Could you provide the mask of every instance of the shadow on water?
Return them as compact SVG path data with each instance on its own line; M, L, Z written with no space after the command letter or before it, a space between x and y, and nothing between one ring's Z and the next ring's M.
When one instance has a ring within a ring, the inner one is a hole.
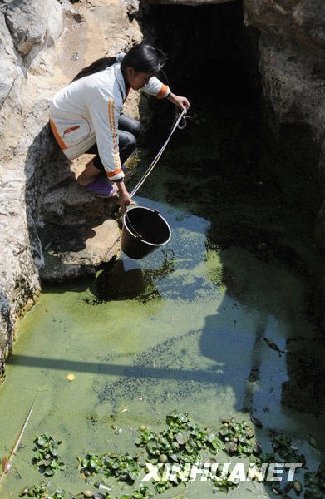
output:
M144 303L152 299L160 298L158 290L155 286L155 282L167 276L174 271L173 252L163 251L164 257L163 263L156 269L143 269L134 262L131 264L115 257L107 264L103 266L103 269L90 286L90 290L100 303L113 300L121 300L136 299ZM92 303L91 297L89 302Z
M135 365L131 367L124 364L117 364L82 362L58 359L34 357L18 354L9 363L13 366L22 366L28 368L34 368L69 371L79 373L93 373L107 375L120 375L123 370L123 378L129 378L141 380L168 380L213 383L220 380L220 378L216 379L215 373L192 369L190 370L182 369L151 367L143 362L143 365ZM157 352L163 350L168 353L171 345L175 342L171 341L163 345L159 345L158 349L150 352L150 356L156 356ZM188 334L193 337L199 333L196 331ZM118 356L111 356L114 361ZM125 389L128 383L123 382ZM137 397L133 392L132 398ZM114 389L118 388L115 384Z

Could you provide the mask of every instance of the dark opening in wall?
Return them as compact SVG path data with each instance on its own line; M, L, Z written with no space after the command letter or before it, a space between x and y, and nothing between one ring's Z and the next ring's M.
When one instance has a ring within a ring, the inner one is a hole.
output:
M261 179L259 167L260 144L254 140L261 127L259 104L260 89L257 59L257 32L248 30L244 25L243 7L241 1L229 3L194 7L175 5L144 5L140 12L140 21L145 40L167 52L168 59L164 68L167 80L162 73L161 79L169 84L174 94L186 96L190 100L191 106L189 113L188 127L172 141L169 151L176 147L174 157L183 149L181 168L189 172L196 168L208 170L209 174L221 175L227 182L236 183L238 189L245 193ZM150 99L150 106L154 110L149 139L145 141L156 150L166 136L168 128L175 117L171 103Z
M190 115L194 118L189 124L197 124L195 140L199 141L198 135L202 134L201 143L196 149L197 154L186 167L190 172L192 163L200 159L218 174L230 177L250 195L254 184L260 182L268 186L270 199L274 187L281 190L287 202L296 210L298 202L310 218L308 224L312 226L319 207L317 168L319 152L316 148L308 130L299 130L299 137L303 136L304 146L299 150L293 144L298 128L290 123L274 133L268 123L277 121L272 114L272 110L262 94L262 87L259 70L258 30L245 26L242 0L222 4L193 6L175 5L153 5L143 2L138 16L146 41L164 50L169 55L167 60L161 79L169 84L174 94L187 96L191 103ZM150 142L156 148L166 134L166 128L174 118L170 103L155 102L153 98L149 104L154 109ZM183 133L177 140L178 145L193 140L193 136Z
M175 5L152 5L143 7L141 13L142 26L146 37L162 49L168 54L168 60L165 67L165 72L173 92L189 96L193 107L207 108L211 109L219 106L221 101L225 100L232 103L256 103L258 99L259 89L257 63L254 34L252 30L247 30L244 25L242 1L215 5L205 5L194 7Z

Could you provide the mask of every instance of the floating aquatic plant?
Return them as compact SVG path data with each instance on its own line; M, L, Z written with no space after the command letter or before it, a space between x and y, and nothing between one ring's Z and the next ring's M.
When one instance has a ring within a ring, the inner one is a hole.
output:
M36 485L24 488L19 495L19 497L24 497L24 496L37 498L42 499L47 496L47 485L45 484L39 484L41 485Z
M279 456L280 460L278 458L278 462L282 460L286 462L297 462L302 463L305 467L305 458L303 454L298 454L298 448L292 445L292 441L290 437L286 435L271 431L270 436L272 439L272 447L275 455Z
M220 471L220 476L217 476L213 481L214 487L214 491L217 492L227 492L232 489L238 487L238 483L232 482L229 478L229 472L228 474L228 478L226 475L225 477L221 476L221 472Z
M127 453L123 455L117 455L113 453L108 453L106 454L88 454L83 458L78 458L80 471L86 476L94 476L99 473L101 473L107 477L116 477L119 481L124 481L132 485L138 477L140 470L139 462L137 457L133 457Z
M235 455L240 456L247 455L245 456L258 455L260 452L260 448L254 438L254 432L251 426L246 421L236 422L232 419L226 420L222 420L222 427L219 431L219 437L224 443L224 447L227 453L231 456Z
M150 462L154 464L159 462L196 463L200 458L200 451L204 449L214 454L221 450L224 446L216 434L216 432L210 431L206 428L202 428L197 424L191 421L188 414L173 414L166 417L167 429L160 432L152 432L143 426L139 428L140 433L139 437L135 440L135 445L145 448Z
M64 463L59 456L58 451L58 446L63 442L59 441L55 441L52 436L50 436L46 433L44 433L35 438L33 442L35 445L33 449L34 455L32 459L32 463L38 468L38 470L46 476L53 476L56 471L65 469Z
M20 494L19 497L32 497L38 499L65 499L65 494L63 490L61 489L57 489L54 493L50 493L47 488L49 484L42 483L41 484L28 487L24 488Z
M257 466L268 462L302 462L305 467L305 459L292 444L291 437L273 431L269 432L273 451L267 454L262 453L260 446L255 442L253 426L245 421L236 421L232 418L222 420L219 429L204 427L192 421L187 413L174 413L166 416L166 427L160 431L153 431L143 424L139 427L135 445L139 448L136 456L126 453L121 455L112 452L103 454L88 454L84 457L78 458L80 471L98 491L89 490L68 496L74 499L92 498L97 499L148 499L166 491L170 488L184 485L187 468L207 461L214 463L216 458L210 456L224 450L229 456L240 456L249 457L249 461ZM64 469L64 464L58 455L58 447L61 443L45 433L35 438L33 463L47 476L52 476L56 469ZM275 482L270 484L275 495L288 494L291 490L298 496L303 492L307 499L324 497L325 485L325 476L320 468L316 473L305 473L305 486L298 480L279 485ZM99 474L107 478L115 478L132 486L141 475L147 463L161 465L166 463L167 467L157 465L157 474L151 487L141 486L129 494L119 495L112 495L110 486L106 486L105 479L101 478L97 483L92 480ZM214 493L226 492L238 486L238 482L232 480L230 472L225 473L216 467L212 475L208 473L207 477L214 486ZM42 499L62 499L66 497L61 489L57 489L53 494L46 490L49 484L41 484L23 489L21 496L34 497Z

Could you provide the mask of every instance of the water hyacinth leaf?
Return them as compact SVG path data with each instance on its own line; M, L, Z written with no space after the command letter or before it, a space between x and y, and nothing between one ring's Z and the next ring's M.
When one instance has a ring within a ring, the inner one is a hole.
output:
M178 433L175 438L180 445L184 445L188 440L189 439L189 435L185 433Z
M190 444L186 444L185 447L185 451L186 449L187 453L191 454L195 451L194 450L191 446Z
M209 434L208 437L208 442L212 443L215 439L215 434L213 433L211 434Z
M37 445L41 447L43 447L45 444L45 439L42 437L38 437L36 441Z
M128 476L128 481L132 482L133 484L136 480L138 475L136 472L130 472Z

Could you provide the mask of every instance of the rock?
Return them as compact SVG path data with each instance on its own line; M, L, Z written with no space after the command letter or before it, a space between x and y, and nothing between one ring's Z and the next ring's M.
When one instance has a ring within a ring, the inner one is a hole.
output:
M261 32L268 32L272 34L283 37L288 40L290 38L295 39L301 44L307 44L314 43L321 47L325 48L325 31L324 27L325 11L325 5L323 0L284 0L270 3L269 0L245 0L245 13L248 24L253 24L259 28Z
M139 11L140 1L141 0L122 0L125 5L126 5L126 9L129 14L134 15Z
M62 8L60 4L55 0L43 0L40 2L37 0L14 0L9 6L6 15L7 24L12 36L16 48L24 57L34 49L34 54L40 50L44 46L51 46L58 39L61 34L63 29Z
M298 496L300 495L303 489L302 485L300 481L295 480L293 483L293 488Z
M24 310L27 312L27 311L31 310L34 304L34 300L30 298L29 298L26 303Z
M313 128L315 141L324 147L325 135L325 95L324 91L325 79L325 23L325 3L321 0L288 1L269 4L269 0L245 0L245 21L247 26L253 26L260 31L259 62L264 97L271 105L276 123L307 124Z
M325 252L325 201L324 201L321 208L318 213L315 226L315 239L318 246L321 250Z
M3 13L0 13L0 72L1 76L0 85L0 108L8 95L13 85L16 78L22 72L17 65L17 57L15 53L10 33L8 30Z
M107 218L115 205L115 201L97 197L93 194L79 188L74 180L66 186L65 185L52 190L45 196L42 209L43 220L50 223L60 225L83 225L89 223L101 221Z
M219 4L228 3L236 1L237 0L147 0L148 5L149 4L158 4L163 5L174 4L190 6L196 6L212 4Z
M62 282L63 280L72 279L86 275L95 275L97 267L102 263L110 261L114 255L115 256L119 250L120 233L117 222L111 218L98 225L89 228L89 226L77 227L66 226L64 227L51 226L50 233L53 239L53 246L48 249L45 253L45 266L41 271L41 275L44 280L55 282ZM77 240L76 249L72 251L69 246L69 242L72 237ZM60 249L56 248L59 244Z

